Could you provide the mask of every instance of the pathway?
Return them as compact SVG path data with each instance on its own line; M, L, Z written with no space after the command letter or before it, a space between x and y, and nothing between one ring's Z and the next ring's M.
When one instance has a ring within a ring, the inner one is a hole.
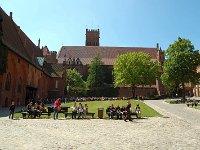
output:
M159 112L165 116L163 117L169 117L171 115L176 116L176 117L185 121L195 126L199 126L200 124L200 110L197 110L193 108L185 106L187 105L185 104L170 104L165 102L165 100L148 100L144 102Z

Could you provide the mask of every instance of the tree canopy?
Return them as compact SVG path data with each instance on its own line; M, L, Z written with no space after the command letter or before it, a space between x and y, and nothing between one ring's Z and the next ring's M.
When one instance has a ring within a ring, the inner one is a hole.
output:
M66 83L67 81L67 91L70 96L78 96L79 94L83 94L86 90L86 84L84 80L82 79L82 75L75 69L71 70L73 69L68 69L67 72L66 81L67 79Z
M150 55L146 53L140 52L132 52L134 53L130 53L119 55L116 59L116 60L114 64L114 81L115 87L120 86L130 86L132 89L132 94L134 98L135 96L135 88L140 85L142 86L155 84L156 78L158 75L160 66L158 61L153 62Z
M102 64L103 66L103 64L101 60L101 58L98 54L96 57L94 57L89 67L89 71L88 69L89 74L87 80L87 84L89 88L95 88L102 87L104 83L104 72Z
M190 40L178 37L178 38L179 39L169 46L165 53L166 58L167 58L164 63L163 69L163 73L161 77L161 79L163 83L168 89L168 90L172 90L175 86L179 86L183 89L182 95L184 100L185 98L185 83L189 83L190 82L195 84L198 83L200 75L197 71L197 67L200 63L200 56L198 51L194 49L194 47Z

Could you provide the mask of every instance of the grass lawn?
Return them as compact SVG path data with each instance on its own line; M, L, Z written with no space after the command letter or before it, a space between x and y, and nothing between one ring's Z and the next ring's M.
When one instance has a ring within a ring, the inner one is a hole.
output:
M196 106L198 107L192 107L199 110L200 110L200 106Z
M106 113L106 109L109 105L114 104L114 106L120 105L118 106L122 107L120 106L125 106L127 104L127 100L117 100L113 101L94 101L82 102L83 106L86 102L88 106L88 111L90 112L94 112L95 114L95 119L98 115L98 108L104 108L104 118L107 117ZM144 103L140 101L134 100L133 99L131 103L133 112L134 110L136 105L139 104L141 108L142 117L152 117L161 116L161 114L160 114L156 111ZM62 106L67 106L71 107L73 104L73 102L68 102L70 103L62 103L61 107ZM15 118L22 118L22 117L21 113L15 113ZM60 113L59 112L59 117L62 118L64 118L64 114ZM41 118L49 118L46 116L41 116ZM53 114L52 114L50 118L53 118ZM69 112L71 112L71 108L70 107ZM80 102L77 102L77 106L79 103Z

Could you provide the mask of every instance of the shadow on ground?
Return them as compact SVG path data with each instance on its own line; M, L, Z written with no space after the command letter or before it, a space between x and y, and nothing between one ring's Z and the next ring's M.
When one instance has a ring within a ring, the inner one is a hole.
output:
M9 115L9 107L2 107L4 108L0 108L0 117L8 117ZM27 108L25 107L16 107L15 112L17 112L21 111L21 109Z

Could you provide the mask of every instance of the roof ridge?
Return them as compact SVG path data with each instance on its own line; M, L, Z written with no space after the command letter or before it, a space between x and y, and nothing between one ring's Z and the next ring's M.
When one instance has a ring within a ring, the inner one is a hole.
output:
M148 49L158 49L155 47L133 47L119 46L62 46L61 49L67 47L81 47L94 48L135 48Z

